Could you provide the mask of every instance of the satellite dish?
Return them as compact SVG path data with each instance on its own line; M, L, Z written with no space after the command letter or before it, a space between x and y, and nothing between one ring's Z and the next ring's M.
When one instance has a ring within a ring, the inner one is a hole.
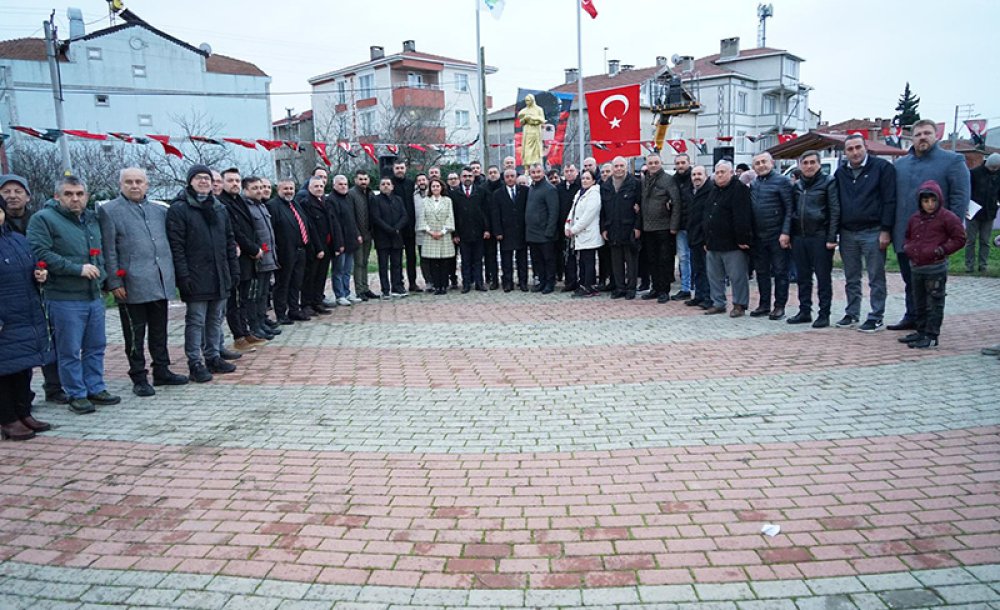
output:
M672 55L671 60L672 64L676 65L680 62L681 58L681 56L680 55L676 53Z
M198 48L202 51L206 53L207 55L211 55L212 53L212 47L207 43L201 43Z

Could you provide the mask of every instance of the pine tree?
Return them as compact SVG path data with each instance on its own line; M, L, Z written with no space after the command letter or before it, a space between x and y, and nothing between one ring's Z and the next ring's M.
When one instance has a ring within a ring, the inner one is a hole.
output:
M903 93L899 100L895 109L897 113L894 118L894 123L900 126L907 127L911 126L921 118L918 110L920 99L911 93L909 82L907 82Z

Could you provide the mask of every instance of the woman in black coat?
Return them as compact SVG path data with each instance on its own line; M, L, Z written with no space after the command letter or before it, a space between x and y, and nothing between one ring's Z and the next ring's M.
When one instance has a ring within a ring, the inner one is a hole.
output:
M47 280L47 271L39 266L24 236L12 230L6 223L6 204L0 197L0 438L18 441L32 439L36 432L48 431L52 426L31 416L32 395L30 385L32 368L52 362L53 352L45 316L37 286Z
M404 245L402 232L408 223L408 217L402 199L393 194L393 181L387 177L380 180L380 194L374 198L371 211L374 241L377 252L382 298L401 297L406 296L402 278L402 252Z

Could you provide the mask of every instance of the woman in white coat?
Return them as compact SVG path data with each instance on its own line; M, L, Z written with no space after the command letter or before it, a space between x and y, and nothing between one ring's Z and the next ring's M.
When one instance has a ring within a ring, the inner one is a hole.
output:
M447 188L444 182L438 178L431 178L428 188L429 195L422 199L423 207L420 224L416 226L416 231L425 235L422 251L422 258L427 259L430 265L432 287L435 295L447 295L448 282L449 260L455 258L455 249L452 238L455 228L452 200L445 195Z
M565 233L577 255L579 270L579 287L572 296L579 298L596 296L600 293L596 288L596 252L604 243L600 230L601 197L595 174L589 170L584 170L581 174L581 188L576 196L565 225Z

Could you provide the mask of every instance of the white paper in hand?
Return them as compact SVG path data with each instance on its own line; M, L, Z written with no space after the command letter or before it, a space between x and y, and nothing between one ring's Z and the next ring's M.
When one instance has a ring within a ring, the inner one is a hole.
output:
M972 220L975 215L982 209L982 206L975 202L970 200L967 210L966 215L965 214L967 220Z

